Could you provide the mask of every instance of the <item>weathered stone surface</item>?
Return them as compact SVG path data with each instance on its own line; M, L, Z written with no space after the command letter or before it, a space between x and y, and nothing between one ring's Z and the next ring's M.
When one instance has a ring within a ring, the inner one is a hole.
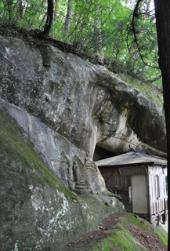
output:
M36 149L41 153L42 157L47 164L56 175L61 178L65 185L73 190L81 193L88 192L99 193L103 193L108 194L105 184L104 180L101 175L94 163L91 164L91 168L87 167L85 162L86 160L86 152L80 149L74 145L64 137L56 132L52 129L48 127L36 117L29 114L29 113L14 105L6 102L0 98L0 106L4 109L17 121L18 125L24 129L26 137L31 140ZM80 187L80 182L81 184L81 190Z
M0 214L2 215L0 225L4 227L0 228L0 249L4 251L13 250L56 250L56 246L60 246L98 223L108 210L123 210L122 204L107 191L104 181L98 169L93 162L93 156L96 145L115 153L126 152L130 147L136 149L144 149L157 154L165 153L165 131L164 118L155 105L138 92L116 77L104 67L94 65L72 54L63 52L53 46L34 39L26 40L24 38L0 36L0 105L1 109L0 116L0 183L1 187L0 194ZM68 187L80 194L89 194L83 200L81 195L77 196L65 188L64 184ZM101 199L107 204L112 205L112 209L101 203ZM99 200L89 196L90 192L94 194ZM23 129L21 134L15 123ZM35 151L39 152L46 165L41 159ZM63 185L57 177L61 178L64 183ZM14 120L9 118L9 114Z
M145 149L165 151L166 147L165 142L165 129L163 116L156 107L156 106L141 94L116 77L104 67L92 64L72 54L62 52L55 47L48 44L41 44L41 41L30 42L20 38L8 37L1 37L0 44L1 61L0 78L1 82L0 89L0 96L12 103L25 109L42 120L50 127L66 138L72 143L80 149L84 150L89 158L92 159L96 143L115 152L123 152L128 150L130 145L134 148L145 148Z
M17 106L9 109L10 113L29 136L34 145L42 155L44 160L57 175L62 178L66 185L73 189L78 187L74 181L75 169L83 178L86 186L96 193L105 190L104 182L99 172L94 180L89 187L86 177L86 172L84 165L86 160L92 160L96 144L115 153L126 152L129 148L148 149L153 152L160 154L160 151L165 151L165 129L163 118L156 106L135 90L116 77L104 67L94 65L70 53L65 53L50 45L41 43L42 42L34 39L32 43L23 39L15 37L1 37L0 44L0 52L1 56L0 65L0 96L5 100ZM93 187L98 187L98 191L94 190ZM95 181L96 185L92 185Z
M119 211L123 210L122 204L114 197L110 197L113 207L106 206L97 195L94 197L89 194L88 196L84 195L78 196L74 193L70 192L51 170L46 166L29 141L27 136L18 128L14 120L10 118L1 106L0 113L0 203L0 250L7 251L38 251L55 251L59 249L65 251L61 248L68 242L78 238L80 234L92 229L110 212Z

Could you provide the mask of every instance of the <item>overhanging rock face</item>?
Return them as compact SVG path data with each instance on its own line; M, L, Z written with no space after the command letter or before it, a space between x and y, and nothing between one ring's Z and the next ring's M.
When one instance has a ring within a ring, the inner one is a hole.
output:
M50 44L46 44L32 38L25 40L22 36L18 37L0 36L0 92L1 102L6 108L10 114L24 130L51 169L64 181L66 185L76 190L76 186L81 190L94 192L94 193L106 191L103 179L100 174L92 162L90 169L89 161L93 160L94 151L96 144L115 153L122 153L127 151L131 148L136 149L143 149L158 155L163 154L166 150L164 117L159 111L156 106L141 94L116 77L113 73L109 72L105 67L94 65L70 53L65 53ZM93 183L89 177L94 176Z
M51 45L29 36L25 39L21 34L15 36L0 36L0 187L0 250L6 251L13 250L24 251L33 250L37 251L44 250L54 251L59 250L64 251L67 244L74 239L79 238L81 234L97 226L108 213L124 211L122 203L115 197L107 191L104 181L98 169L93 161L93 157L95 146L117 153L126 152L130 148L143 149L159 155L165 153L165 133L164 118L155 105L103 67L92 64L72 54L65 53ZM79 193L72 193L66 186Z

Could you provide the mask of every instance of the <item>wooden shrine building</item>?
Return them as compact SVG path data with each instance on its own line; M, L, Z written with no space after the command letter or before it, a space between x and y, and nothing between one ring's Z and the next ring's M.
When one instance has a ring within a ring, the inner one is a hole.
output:
M132 151L127 153L113 157L108 158L101 160L95 162L105 180L106 185L109 191L110 191L117 195L124 204L127 210L127 211L135 213L148 220L153 223L160 221L165 224L167 213L167 161L159 157Z

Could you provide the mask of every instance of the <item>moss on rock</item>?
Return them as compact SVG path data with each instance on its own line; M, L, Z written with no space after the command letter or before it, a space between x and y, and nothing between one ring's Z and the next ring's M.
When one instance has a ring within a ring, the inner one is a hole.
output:
M161 107L163 106L163 98L162 91L161 87L155 85L150 83L145 83L136 79L135 79L128 75L123 74L119 74L119 75L121 78L123 80L131 86L136 89L150 100L154 103L155 103L156 106Z
M28 138L18 126L14 120L4 110L0 110L0 184L1 188L0 193L0 223L1 227L0 232L0 250L6 251L15 250L16 246L18 251L37 250L44 250L57 251L56 247L61 248L69 241L77 238L83 233L91 229L95 228L104 217L111 212L113 212L113 208L106 205L92 195L84 196L78 195L69 190L63 183L48 167L43 161L30 142Z
M5 168L8 163L12 161L13 165L20 166L24 167L25 169L29 168L33 173L30 178L32 182L36 185L40 183L42 185L44 184L57 189L72 197L74 194L68 189L65 186L59 178L45 165L43 161L39 155L34 149L33 145L25 136L23 139L23 134L22 129L18 128L14 120L4 111L0 110L0 140L1 162ZM11 172L12 173L11 177L18 175L19 177L19 173L14 175L14 171L9 169L9 176ZM3 171L3 175L7 175L7 173ZM3 162L2 157L4 160Z

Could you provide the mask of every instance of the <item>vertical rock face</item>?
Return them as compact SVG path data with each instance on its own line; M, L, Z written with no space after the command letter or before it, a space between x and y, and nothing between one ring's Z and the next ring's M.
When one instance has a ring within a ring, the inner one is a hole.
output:
M23 131L18 128L14 120L8 116L5 109L1 104L0 113L0 202L0 250L7 251L11 250L26 251L30 250L37 251L48 250L52 251L59 250L64 250L64 246L70 241L79 237L79 235L93 228L111 211L118 211L123 209L122 204L117 200L112 197L113 207L106 206L97 196L95 198L91 195L78 196L67 189L61 181L43 162L41 158L34 149L33 145L29 141L27 135L23 135Z
M87 168L86 159L86 152L82 150L77 147L64 137L50 128L36 117L31 115L27 112L16 106L6 102L4 100L0 100L0 104L2 108L8 112L17 122L20 127L24 130L26 136L33 144L36 148L41 154L44 160L52 171L59 177L61 178L65 185L73 190L77 191L81 193L89 192L98 193L107 193L104 181L94 163L91 161L87 161L91 163Z
M0 36L0 151L0 182L1 186L0 199L1 226L0 235L0 249L4 251L11 250L56 250L56 245L60 247L76 236L97 224L104 215L110 210L123 210L123 205L107 191L104 181L98 169L93 161L93 156L96 145L115 153L126 152L129 148L141 149L162 155L165 151L165 133L164 118L159 112L156 106L135 90L116 77L104 67L94 65L70 53L63 52L51 45L28 36L26 40L21 34L17 37ZM94 194L99 199L112 206L112 208L106 206L98 200L89 195ZM65 186L70 188L83 196L77 196L65 188ZM37 152L42 156L43 162ZM58 177L63 181L59 181Z
M0 45L0 52L1 56L0 63L0 97L10 104L6 105L10 114L15 118L18 123L24 130L51 169L63 180L65 184L73 189L77 186L75 182L76 178L82 176L81 187L90 189L93 193L106 191L103 180L100 174L96 170L96 176L92 183L89 181L85 162L93 160L94 151L96 144L115 153L126 152L129 148L138 149L144 149L154 153L161 154L166 150L165 141L165 132L164 119L154 104L148 100L134 89L131 88L125 83L116 77L104 67L94 65L70 53L64 53L55 47L32 38L26 39L19 37L9 37L1 36ZM92 161L91 170L94 175L95 172L94 163Z

